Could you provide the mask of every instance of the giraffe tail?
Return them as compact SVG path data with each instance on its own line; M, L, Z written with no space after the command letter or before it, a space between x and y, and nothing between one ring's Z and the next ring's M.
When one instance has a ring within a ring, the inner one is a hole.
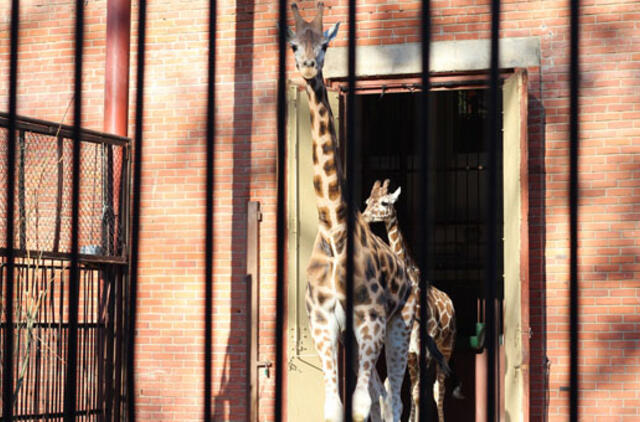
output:
M428 350L431 355L436 361L438 365L447 377L454 376L453 372L449 366L446 360L441 352L438 348L434 340L431 336L427 334L426 341L426 346Z
M454 388L453 393L452 391L452 396L456 399L460 400L464 400L466 398L463 393L462 390L462 384L463 383L459 382L458 383Z
M446 377L450 377L452 381L455 386L452 394L454 398L461 400L466 399L462 391L462 382L458 379L457 375L451 368L441 352L438 348L435 342L431 336L427 335L426 341L426 345L428 350L431 355L436 361L445 375Z
M451 374L450 375L452 382L455 386L452 392L452 396L456 399L460 400L464 400L466 398L463 393L462 388L462 383L458 378L455 372L451 370Z

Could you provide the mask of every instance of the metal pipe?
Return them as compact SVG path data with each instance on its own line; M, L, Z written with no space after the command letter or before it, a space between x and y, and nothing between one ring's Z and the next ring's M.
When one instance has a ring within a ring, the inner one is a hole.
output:
M107 0L106 54L105 75L104 110L104 119L103 128L105 132L126 136L128 131L128 108L131 18L131 0ZM115 248L109 247L114 243L118 244L116 234L121 231L122 227L117 227L114 218L114 210L119 209L120 168L114 168L122 165L122 149L116 149L106 144L104 150L109 162L114 164L107 167L104 177L107 185L106 195L103 199L105 207L105 215L103 215L103 253L110 255L115 252Z
M103 128L105 132L127 137L128 127L128 101L129 79L130 44L131 12L131 0L107 0L106 52L104 106L104 121Z
M126 343L127 347L126 374L127 378L126 387L127 421L135 422L136 418L135 409L135 375L134 371L135 359L135 333L137 310L138 254L140 216L141 176L143 149L144 84L145 68L146 16L147 6L146 0L139 0L137 62L136 89L135 122L133 184L133 200L131 212L132 220L131 219L130 264L129 308L130 316L128 322Z
M258 386L259 380L258 374L259 320L259 311L260 299L259 295L260 269L259 263L260 243L260 223L262 216L260 202L251 200L248 204L247 223L247 257L246 259L247 275L246 279L248 283L247 288L248 303L250 304L250 316L248 319L248 350L249 354L248 365L249 382L248 387L248 403L250 403L250 416L249 420L252 422L258 422L259 408L259 390Z

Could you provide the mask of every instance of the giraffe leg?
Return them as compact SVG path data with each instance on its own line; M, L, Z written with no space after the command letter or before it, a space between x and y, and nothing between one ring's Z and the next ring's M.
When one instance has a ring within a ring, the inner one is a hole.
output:
M356 315L355 322L355 333L358 346L358 373L357 380L352 402L352 414L353 422L364 422L369 417L372 403L369 387L372 376L372 371L376 371L375 365L379 356L384 341L385 331L384 325L378 313L366 313L356 307L355 310ZM359 314L364 316L358 319Z
M369 385L369 392L372 402L369 418L370 422L382 422L383 406L387 395L378 373L376 369L372 370ZM358 362L358 351L354 349L354 358L353 362ZM357 376L357 367L354 367L353 373Z
M384 408L384 404L386 400L386 392L380 379L376 369L374 368L372 371L371 379L369 385L369 391L372 401L371 409L369 418L371 422L382 422L382 414Z
M438 367L436 380L433 387L434 400L437 406L438 418L439 422L444 422L444 407L445 383L446 374Z
M409 419L410 422L417 422L418 420L419 391L419 364L418 357L417 353L410 352L408 358L408 368L410 376L411 386L410 390L411 392L411 409Z
M400 421L401 419L403 406L401 396L401 390L407 363L411 331L414 323L415 296L411 295L401 312L393 316L387 325L387 334L385 338L386 362L387 366L388 382L392 415L385 415L387 420Z
M320 305L314 301L310 288L308 286L306 294L306 302L312 336L315 348L321 360L325 388L324 419L325 422L343 422L343 406L339 395L338 378L338 370L337 348L340 332L339 324L333 311L336 301L333 301L333 307L330 302Z
M409 418L409 422L419 422L419 391L420 385L419 373L420 369L419 364L420 364L419 357L420 359L419 350L419 333L420 325L418 320L416 318L412 327L409 347L408 366L411 384L410 392L411 394L411 410ZM416 312L419 310L416 306Z

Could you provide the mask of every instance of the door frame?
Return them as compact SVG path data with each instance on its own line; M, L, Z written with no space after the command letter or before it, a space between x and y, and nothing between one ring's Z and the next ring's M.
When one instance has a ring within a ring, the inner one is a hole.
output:
M529 312L529 250L528 227L528 148L527 113L528 109L527 74L526 69L502 69L503 91L503 150L504 264L504 339L505 359L504 378L500 381L504 388L504 408L500 409L512 421L529 421L529 341L530 337ZM288 225L287 253L288 281L288 315L295 307L291 286L299 284L297 280L304 267L298 260L298 227L297 216L300 210L296 194L298 183L305 183L297 179L298 129L299 110L295 88L290 88L289 94L287 179L288 191L287 221ZM363 93L374 93L408 91L420 89L418 75L386 75L357 80L357 89ZM486 72L437 73L431 78L434 90L454 90L487 87ZM345 91L344 78L335 78L326 82L328 86L339 91ZM287 341L297 337L298 328L288 325L298 317L288 316ZM297 344L287 344L289 366L293 355L297 355ZM340 118L340 110L334 109L335 117Z

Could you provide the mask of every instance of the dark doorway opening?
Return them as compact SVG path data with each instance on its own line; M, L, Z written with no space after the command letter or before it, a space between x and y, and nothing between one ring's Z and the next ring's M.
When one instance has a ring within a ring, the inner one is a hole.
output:
M451 397L452 386L448 382L445 400L446 419L472 421L483 417L477 409L485 399L483 388L486 361L482 354L482 330L484 319L484 282L488 235L486 214L488 209L487 165L489 144L486 138L486 119L488 107L488 89L468 89L433 91L432 96L430 138L431 142L433 178L428 181L431 185L434 222L433 235L431 283L451 297L456 308L457 338L451 365L462 382L466 398L463 403ZM418 207L421 183L419 152L416 143L416 137L419 95L408 91L397 93L357 95L356 100L359 126L356 156L357 172L361 182L356 188L356 200L363 204L375 180L391 179L390 189L402 187L402 193L396 205L402 232L415 251L417 221L425 215ZM502 226L502 143L498 147L498 211L498 239L503 239ZM403 400L405 404L404 419L408 417L410 400L407 373ZM377 224L372 228L381 238L386 239L384 224ZM497 279L499 304L503 297L503 278ZM502 339L502 312L498 309L498 338ZM503 273L502 249L500 244L499 249L498 275ZM432 382L422 388L432 391Z

